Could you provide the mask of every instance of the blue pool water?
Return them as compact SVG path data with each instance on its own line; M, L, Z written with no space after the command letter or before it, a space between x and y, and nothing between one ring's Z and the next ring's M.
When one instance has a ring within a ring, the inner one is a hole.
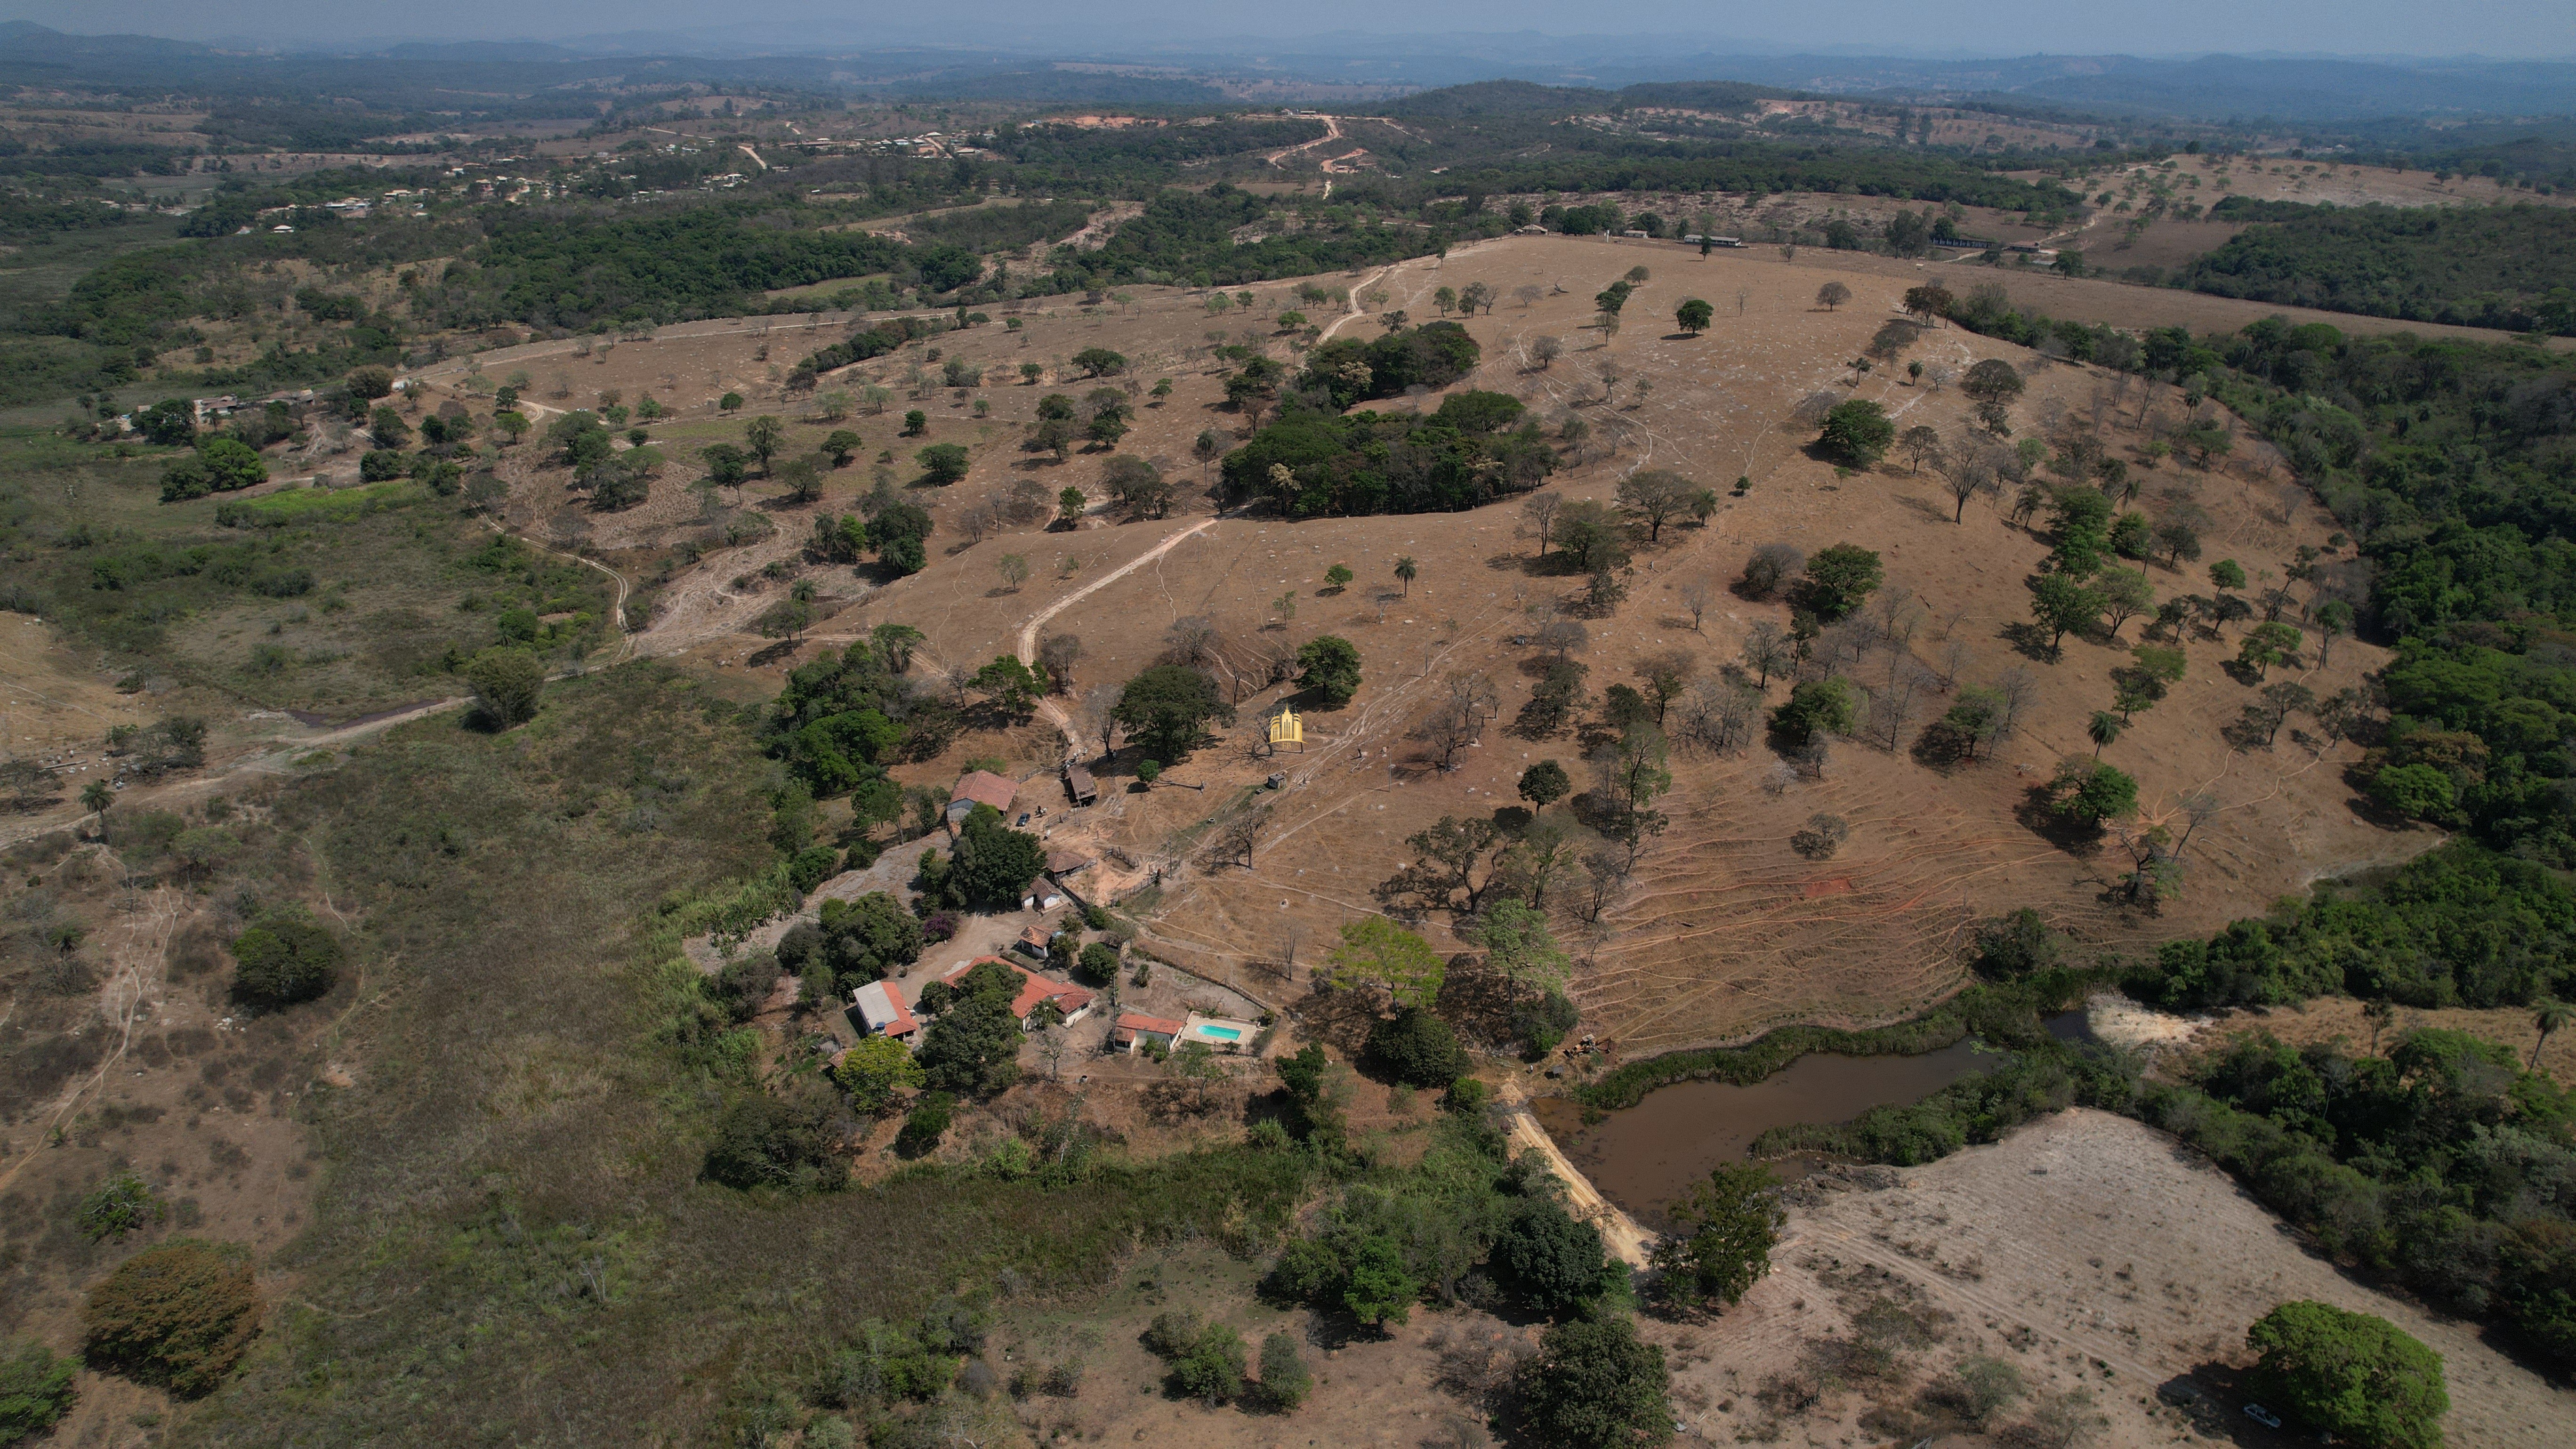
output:
M1237 1041L1243 1036L1241 1030L1236 1028L1205 1025L1198 1028L1198 1034L1211 1038L1228 1041Z

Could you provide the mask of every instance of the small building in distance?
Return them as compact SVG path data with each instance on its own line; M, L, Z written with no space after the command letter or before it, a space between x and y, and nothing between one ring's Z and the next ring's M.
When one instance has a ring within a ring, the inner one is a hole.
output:
M1078 764L1067 764L1064 770L1064 779L1071 802L1078 807L1096 804L1099 792L1097 781L1087 769Z
M912 1014L896 988L885 981L864 984L853 992L850 1013L863 1035L889 1037L909 1045L919 1030L919 1022Z

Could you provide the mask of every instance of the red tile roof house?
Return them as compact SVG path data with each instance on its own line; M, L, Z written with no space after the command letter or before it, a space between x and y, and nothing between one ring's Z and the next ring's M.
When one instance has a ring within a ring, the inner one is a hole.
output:
M1153 1017L1136 1013L1122 1013L1115 1022L1109 1040L1113 1048L1133 1054L1142 1042L1153 1040L1168 1049L1185 1027L1181 1021Z
M881 981L868 983L854 990L851 1011L866 1035L883 1035L908 1044L921 1026L903 1000L899 989Z
M1026 1026L1041 1003L1053 1000L1067 1025L1089 1014L1094 1002L1094 994L1083 988L1044 977L1001 957L986 956L953 967L937 979L953 988L974 966L986 961L995 961L1017 973L1021 979L1021 989L1013 1002L1012 1011Z
M953 834L977 803L987 805L1007 816L1016 795L1016 783L1004 777L987 771L978 770L965 773L953 788L945 819Z

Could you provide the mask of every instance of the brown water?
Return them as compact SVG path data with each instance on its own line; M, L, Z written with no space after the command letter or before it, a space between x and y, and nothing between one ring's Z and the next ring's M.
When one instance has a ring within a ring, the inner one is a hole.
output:
M1743 1086L1714 1081L1689 1081L1655 1089L1634 1108L1615 1111L1594 1126L1583 1126L1581 1105L1562 1097L1542 1098L1534 1104L1542 1125L1605 1197L1648 1224L1662 1222L1662 1208L1720 1163L1743 1160L1752 1141L1770 1127L1849 1121L1875 1106L1915 1103L1965 1075L1996 1066L2001 1058L1965 1042L1916 1056L1849 1057L1810 1053L1758 1083ZM1789 1163L1783 1176L1800 1175Z

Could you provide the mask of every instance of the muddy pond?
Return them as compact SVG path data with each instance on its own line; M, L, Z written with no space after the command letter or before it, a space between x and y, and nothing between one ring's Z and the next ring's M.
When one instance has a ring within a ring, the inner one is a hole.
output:
M1753 1140L1770 1128L1807 1123L1836 1123L1852 1120L1873 1107L1916 1103L1965 1075L1997 1066L2002 1057L1971 1039L1940 1050L1913 1056L1852 1057L1814 1053L1750 1086L1698 1079L1650 1091L1636 1107L1609 1113L1603 1120L1586 1127L1581 1106L1565 1097L1540 1098L1534 1105L1542 1125L1603 1195L1650 1226L1663 1223L1662 1207L1723 1162L1744 1160ZM2052 1035L2071 1042L2090 1038L2084 1010L2054 1014L2044 1020ZM1804 1170L1805 1160L1777 1164L1785 1176L1794 1177Z

